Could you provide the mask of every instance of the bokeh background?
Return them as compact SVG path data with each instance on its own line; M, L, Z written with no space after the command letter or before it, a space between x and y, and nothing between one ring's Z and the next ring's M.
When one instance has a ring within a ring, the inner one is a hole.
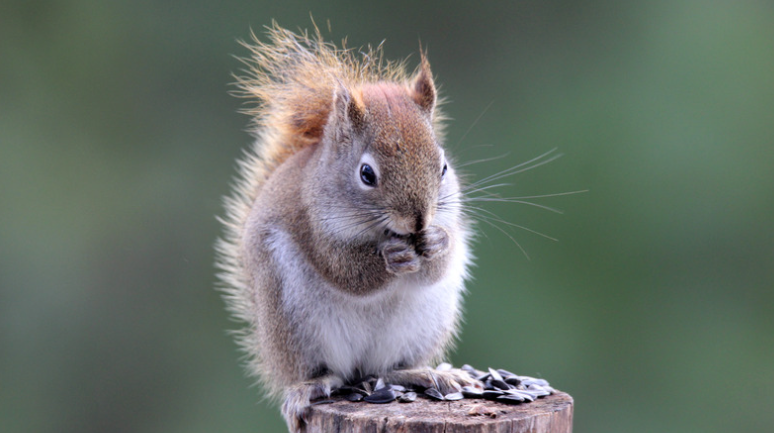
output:
M486 207L504 219L559 238L559 243L501 224L528 253L529 259L499 230L481 223L474 282L470 284L464 332L451 361L544 377L576 398L576 432L761 432L774 427L774 24L774 3L767 1L605 1L415 2L187 1L45 1L3 0L0 4L0 432L280 432L284 427L276 408L263 401L241 370L237 348L225 331L234 327L214 289L213 244L220 232L221 197L227 193L237 157L250 142L242 101L228 95L244 49L235 42L275 20L289 28L310 27L310 12L332 41L348 36L351 47L384 40L387 58L417 57L420 42L426 47L451 117L447 145L461 162L505 155L497 160L465 167L475 180L558 147L564 158L512 178L502 196L534 195L589 189L589 193L538 200L566 212L560 215L525 205L501 204Z

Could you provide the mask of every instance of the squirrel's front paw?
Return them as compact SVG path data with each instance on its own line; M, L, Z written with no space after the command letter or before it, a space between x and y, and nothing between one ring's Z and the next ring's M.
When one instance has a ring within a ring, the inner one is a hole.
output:
M431 260L437 256L442 255L449 247L450 240L446 230L438 226L430 226L421 232L417 240L417 245L416 249L419 254L426 259Z
M410 242L409 238L392 236L381 245L381 252L385 260L388 272L395 274L400 274L417 272L420 268L420 260L413 246Z

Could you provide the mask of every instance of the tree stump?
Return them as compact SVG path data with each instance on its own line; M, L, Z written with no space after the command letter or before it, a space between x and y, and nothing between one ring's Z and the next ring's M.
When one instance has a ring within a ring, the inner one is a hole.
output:
M455 401L437 401L421 398L411 403L400 403L396 401L386 404L372 404L361 402L352 403L341 398L333 398L333 403L313 405L307 426L307 433L363 433L367 432L402 433L491 433L568 433L572 433L573 399L569 394L557 391L555 393L532 402L515 405L508 405L497 402L480 399L466 399Z

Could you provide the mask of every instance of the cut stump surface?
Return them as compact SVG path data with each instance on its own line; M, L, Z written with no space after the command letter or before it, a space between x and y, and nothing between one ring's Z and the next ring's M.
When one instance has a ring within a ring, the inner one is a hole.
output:
M353 403L339 398L333 398L334 403L313 405L307 426L307 433L354 433L377 432L391 433L400 432L431 433L491 433L572 433L573 399L569 394L557 391L553 394L529 403L511 405L480 399L467 399L455 401L437 401L421 398L412 403L369 404L362 402Z

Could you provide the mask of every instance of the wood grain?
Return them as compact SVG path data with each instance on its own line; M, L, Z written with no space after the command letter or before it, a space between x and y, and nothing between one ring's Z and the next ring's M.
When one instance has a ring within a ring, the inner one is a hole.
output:
M368 432L393 433L402 432L423 433L527 433L572 433L573 399L569 394L557 391L555 394L539 399L534 402L517 405L510 405L479 399L467 399L456 401L434 401L422 398L412 403L369 404L362 402L353 403L336 397L333 403L314 405L307 423L307 433L364 433Z

